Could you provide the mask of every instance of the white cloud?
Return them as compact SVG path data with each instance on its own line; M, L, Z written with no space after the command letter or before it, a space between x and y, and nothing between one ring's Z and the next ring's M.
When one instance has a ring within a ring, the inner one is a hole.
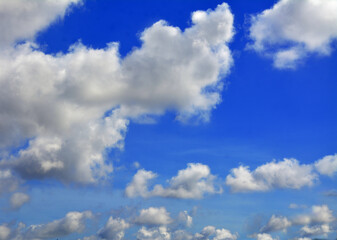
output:
M130 224L126 223L125 220L117 218L117 219L110 217L104 227L98 232L98 236L103 239L116 240L121 240L124 238L125 230L130 227Z
M321 225L309 226L305 226L301 228L301 235L306 236L316 236L318 235L327 236L327 234L331 232L330 226L327 224L323 224Z
M259 233L261 234L257 234L256 237L257 240L277 240L273 238L270 234L264 233Z
M127 197L137 197L135 196L147 197L149 196L148 185L149 180L153 179L157 177L157 174L153 173L154 172L143 170L145 169L141 169L137 171L137 172L133 177L132 181L128 185L125 190L125 193Z
M137 197L135 196L150 197L157 196L171 198L202 198L205 194L210 193L221 193L222 191L221 187L216 187L214 182L217 176L212 175L208 166L198 163L189 163L186 169L179 170L177 176L173 177L168 181L169 185L168 187L158 184L154 186L153 190L150 191L148 188L148 181L158 176L150 171L140 170L135 174L131 183L127 187L125 192L127 197Z
M315 166L317 170L320 174L327 175L331 177L337 172L337 154L333 155L330 155L326 156L319 160L315 162Z
M10 201L11 206L13 209L17 209L21 207L23 204L27 203L30 199L29 195L25 194L26 193L17 192L15 193L11 196Z
M9 238L11 231L9 227L5 225L0 225L0 240L5 240L9 239Z
M286 232L288 228L293 227L300 226L299 232L303 238L294 238L299 240L303 239L304 240L309 239L306 237L317 236L327 236L332 230L330 224L336 220L333 214L332 210L329 209L327 205L313 205L310 213L300 215L290 218L279 216L272 215L270 219L267 224L260 229L261 237L266 237L266 239L272 239L268 233L278 231L282 231ZM251 237L256 237L259 235L255 234Z
M311 212L310 214L300 215L296 217L292 220L293 224L300 225L306 225L323 224L330 223L335 220L332 210L329 209L327 205L314 205L316 206L312 206Z
M278 188L286 188L297 189L301 188L305 186L312 186L317 178L317 174L313 173L311 165L300 164L296 159L284 159L283 161L277 162L270 162L258 167L254 171L250 171L248 167L242 166L232 169L230 174L226 177L226 184L231 187L231 191L236 192L266 191Z
M142 45L128 54L123 60L119 57L118 44L110 42L105 49L92 49L79 44L72 46L67 54L48 55L38 50L36 44L27 42L13 47L8 47L0 51L0 63L3 67L0 74L0 148L17 147L29 139L29 146L19 152L18 156L9 156L3 159L0 165L1 169L11 169L25 179L37 179L52 178L67 182L92 183L105 178L113 171L112 164L106 161L104 153L106 148L122 148L129 119L135 119L150 115L159 115L168 110L177 112L177 119L184 121L195 118L207 121L211 110L221 101L222 79L229 71L232 62L231 53L227 46L233 35L233 17L227 4L221 4L213 11L193 13L192 26L183 31L176 27L169 26L165 21L160 21L145 30L141 35ZM49 0L44 3L33 1L14 1L12 8L7 8L4 0L0 6L0 12L7 11L1 22L12 21L13 16L20 18L12 22L11 28L19 31L11 37L1 41L14 41L20 38L31 38L40 30L46 27L58 16L62 16L71 0L63 0L58 3ZM34 24L26 32L14 26L26 21L28 16ZM30 8L21 19L18 9ZM189 193L183 192L187 198ZM169 193L174 197L178 194ZM41 12L39 4L43 5ZM54 7L58 4L62 7ZM38 19L37 25L34 19Z
M45 224L35 225L31 225L23 234L23 239L47 239L61 237L77 232L82 232L85 228L85 220L92 217L92 214L89 210L84 212L71 212L67 213L65 217L61 219Z
M118 218L114 218L110 216L104 227L99 230L95 235L85 237L81 240L120 240L124 239L125 231L126 229L130 228L131 225L128 223L123 219Z
M238 236L238 234L232 234L229 230L225 229L221 228L223 229L216 229L214 238L212 239L215 240L236 240Z
M205 226L200 233L193 234L187 231L185 227L190 227L192 223L192 218L189 217L186 211L179 213L177 219L171 219L165 208L156 208L150 207L150 208L141 210L140 215L132 220L133 222L140 226L136 235L137 240L235 240L239 237L237 233L232 234L229 230L222 228L217 228L213 226ZM98 240L103 239L120 240L124 239L125 230L132 226L123 219L114 219L110 216L108 223L95 235L84 237L83 240ZM182 215L184 215L184 224L181 224L182 219Z
M153 207L149 207L151 208L143 209L141 210L139 216L137 216L134 220L135 223L141 225L147 225L151 226L158 225L166 225L172 223L172 220L169 213L164 207L157 208Z
M149 229L145 227L142 227L137 233L137 240L170 240L171 238L171 234L165 226L161 226L157 228L151 228Z
M266 233L278 231L286 231L288 227L289 227L292 225L291 221L290 221L285 217L280 216L278 217L274 215L272 215L271 219L268 221L267 225L263 226L259 232Z
M233 234L228 230L223 228L221 229L217 229L213 226L207 226L203 228L203 230L199 233L197 233L195 234L193 239L198 240L210 240L208 239L217 240L236 240L238 236L238 234L237 233Z
M179 170L178 175L174 177L169 180L169 187L166 188L161 185L155 185L153 190L151 194L155 196L169 197L176 198L201 198L207 193L215 193L223 191L219 188L218 191L214 185L215 176L211 174L209 167L205 165L199 163L193 164L194 163L189 163L186 169Z
M52 221L52 222L42 224L26 226L24 223L20 222L15 226L11 223L6 225L4 224L0 226L0 240L33 240L54 239L64 237L74 233L79 233L85 230L86 224L86 220L92 218L93 214L89 211L82 212L68 212L64 218ZM12 228L8 227L12 224Z
M332 50L332 44L337 38L337 2L334 0L281 0L272 7L253 17L249 35L253 42L250 47L256 51L264 54L274 59L274 66L278 68L295 68L300 60L309 54L329 55Z
M60 0L56 1L50 0L46 0L42 1L38 0L32 0L28 1L22 0L13 0L9 1L0 1L0 29L1 33L0 40L0 47L12 44L16 41L20 40L31 39L34 37L37 32L42 30L59 17L63 17L64 16L69 5L79 3L81 0Z

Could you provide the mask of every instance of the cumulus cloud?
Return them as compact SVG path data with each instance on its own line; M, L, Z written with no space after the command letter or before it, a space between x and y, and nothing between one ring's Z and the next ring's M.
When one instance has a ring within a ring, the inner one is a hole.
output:
M236 240L238 236L237 234L232 234L229 230L225 229L218 229L213 226L206 226L200 233L192 234L184 230L177 230L173 231L165 226L156 227L150 228L142 227L137 233L137 239L142 240Z
M104 227L98 232L98 236L103 239L120 240L121 240L124 238L125 230L130 227L130 224L125 222L125 220L117 218L117 219L110 217Z
M120 240L124 239L125 231L127 229L130 227L130 224L125 221L124 219L118 218L114 218L110 216L104 227L100 229L97 233L97 234L91 236L85 237L81 240Z
M213 181L217 178L213 175L212 175L208 166L199 163L193 164L194 163L189 163L186 169L179 170L177 175L169 180L169 187L164 187L161 185L155 185L151 195L158 196L176 198L202 198L204 194L209 193L213 193L222 192L222 189L216 189Z
M292 220L293 223L299 225L308 225L321 224L330 223L335 220L332 210L331 211L327 205L315 205L311 207L311 212L310 214L300 215L296 217Z
M327 205L315 205L311 207L311 212L304 214L299 215L289 218L281 216L277 216L273 215L270 219L267 224L260 229L260 233L262 234L278 231L282 231L286 232L289 227L300 227L299 232L303 238L294 238L297 239L307 239L307 237L316 236L325 236L334 230L331 227L331 223L335 222L335 218L333 214L332 210L329 209ZM258 235L256 234L251 237L255 237ZM266 236L270 236L268 233Z
M320 174L327 175L331 177L337 172L337 154L333 155L330 155L326 156L319 160L315 162L315 165L316 169Z
M137 216L134 220L135 223L141 225L147 225L151 226L158 225L166 225L171 223L172 221L169 212L167 212L166 208L162 207L159 208L151 207L150 208L144 209L141 210L139 216Z
M259 233L261 234L257 234L256 237L257 240L277 240L273 238L270 234L264 233Z
M233 34L233 16L227 4L220 4L215 10L199 11L192 14L192 26L184 30L170 26L164 21L159 21L143 31L141 35L142 46L131 51L123 60L118 54L118 43L109 43L105 49L91 49L79 43L72 46L66 54L48 55L39 50L37 43L25 42L12 47L6 47L8 42L15 43L19 39L32 39L38 31L46 27L59 16L63 16L69 4L77 2L72 0L52 1L17 1L1 1L0 8L3 26L7 31L15 29L15 33L2 36L2 47L0 53L0 63L3 67L0 74L0 147L3 158L0 165L1 169L9 169L20 175L24 179L38 179L53 178L65 182L94 183L109 176L113 169L112 165L105 157L105 148L123 148L123 143L129 120L147 116L163 114L168 110L177 112L177 120L186 121L193 118L207 121L211 111L221 100L222 80L229 71L232 64L231 53L227 45L231 41ZM9 155L6 149L23 145L28 140L28 147L20 150L17 155ZM26 26L26 22L30 26L22 30L15 25ZM189 192L182 191L182 195L189 197ZM169 193L172 198L179 195L175 193ZM10 29L5 22L11 22Z
M199 240L206 240L210 239L215 240L236 240L238 236L238 234L233 234L228 230L223 228L221 229L217 229L213 226L207 226L203 228L203 229L200 233L196 233L194 236L194 239Z
M311 226L306 226L302 227L300 231L302 236L306 236L308 237L320 235L321 236L327 236L327 234L331 232L330 226L327 224L323 224L309 227Z
M139 215L135 217L128 216L129 221L119 218L110 217L108 221L103 228L102 228L94 235L82 238L82 240L120 240L124 239L125 231L132 226L130 224L135 224L140 227L135 235L138 240L235 240L239 237L237 233L232 233L228 230L224 228L217 228L213 226L207 226L202 229L202 231L194 234L188 231L186 227L191 227L192 223L192 217L185 211L179 212L176 218L171 218L169 212L163 207L159 208L151 207L146 209L142 209Z
M271 8L266 10L252 18L249 36L253 42L248 46L260 53L264 54L273 59L275 68L295 68L302 59L311 54L327 55L331 54L333 42L337 39L337 2L333 0L317 1L319 0L280 0Z
M125 190L125 195L128 197L137 197L135 196L148 197L149 195L148 184L149 180L153 179L157 177L157 174L153 173L154 172L143 170L145 169L141 169L137 171L137 172L133 177L132 181L128 185Z
M293 224L285 217L272 215L272 216L266 225L261 228L259 232L266 233L278 231L286 231L288 227L289 227Z
M67 213L65 217L46 224L34 225L29 226L27 230L23 233L24 239L47 239L66 236L73 233L77 232L82 232L85 228L85 219L92 218L92 214L89 210L84 212L71 212Z
M24 193L19 192L15 193L11 196L10 201L11 206L13 209L17 209L21 207L23 204L27 203L30 199L29 195L28 195Z
M26 226L25 224L21 222L15 227L10 228L9 226L5 225L0 225L0 239L3 240L13 240L11 239L20 240L39 240L57 238L64 237L74 233L80 233L85 229L86 225L86 220L92 218L93 214L89 211L82 212L68 212L64 218L52 221L52 222L42 224Z
M140 240L171 240L171 234L165 226L160 226L162 227L153 228L147 229L149 228L143 227L137 232L137 239Z
M230 187L233 192L268 191L274 189L280 188L284 188L299 189L305 186L312 186L317 178L317 175L313 171L313 167L310 165L301 164L295 159L285 159L282 161L276 162L274 161L260 166L253 171L250 171L249 167L245 166L241 166L237 168L232 169L230 174L226 178L226 184Z
M40 31L47 27L52 22L59 18L63 17L69 7L69 5L78 3L82 0L61 0L57 1L49 0L42 1L38 0L32 0L28 1L22 0L13 0L9 1L0 1L0 29L1 33L0 40L0 47L12 44L16 41L21 40L32 39L38 31Z
M157 196L169 198L202 198L205 194L210 193L221 193L222 191L221 187L216 187L215 182L216 176L212 175L208 166L198 163L189 163L186 169L179 170L177 176L173 177L168 181L169 185L168 187L163 187L165 186L159 184L155 185L151 191L148 188L148 181L156 177L157 175L150 171L143 170L139 170L135 175L131 183L127 187L125 191L127 197L133 197L139 196L146 197L150 197Z

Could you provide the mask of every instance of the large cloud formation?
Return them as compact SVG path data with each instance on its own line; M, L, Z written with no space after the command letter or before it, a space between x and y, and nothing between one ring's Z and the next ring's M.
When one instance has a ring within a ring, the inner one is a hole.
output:
M118 43L108 43L105 49L92 49L77 43L70 47L68 53L52 55L45 54L34 41L34 36L66 13L69 6L79 1L72 0L52 1L16 1L2 1L0 5L1 19L0 32L13 31L0 37L0 63L2 67L0 73L0 130L1 168L26 179L36 179L53 178L65 182L94 183L109 176L114 167L105 157L105 148L122 148L129 120L163 114L166 110L175 111L180 121L187 121L192 118L207 121L211 110L221 101L222 79L229 71L232 61L231 53L227 45L233 37L233 16L227 4L218 5L216 10L198 11L192 14L192 26L184 30L170 26L164 21L160 21L144 30L141 36L142 45L128 54L126 58L121 58L118 52ZM12 148L19 148L18 154L9 154ZM22 21L27 28L20 28ZM29 146L20 149L24 144Z
M249 36L253 42L248 46L260 53L264 54L273 59L274 66L278 68L295 68L302 59L311 54L325 55L329 55L333 48L333 43L337 38L337 1L333 0L281 0L272 7L253 17Z

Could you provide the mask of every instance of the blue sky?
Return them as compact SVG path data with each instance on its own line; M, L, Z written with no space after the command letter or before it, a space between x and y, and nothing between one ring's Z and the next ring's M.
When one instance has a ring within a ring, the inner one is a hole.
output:
M58 1L18 0L12 2L0 1L0 66L0 169L0 239L71 239L94 240L103 239L174 240L207 239L211 240L248 239L266 240L281 239L335 239L337 227L336 215L337 131L337 86L336 77L337 1L295 0L265 1L234 0L230 1L168 0L149 1L67 0Z

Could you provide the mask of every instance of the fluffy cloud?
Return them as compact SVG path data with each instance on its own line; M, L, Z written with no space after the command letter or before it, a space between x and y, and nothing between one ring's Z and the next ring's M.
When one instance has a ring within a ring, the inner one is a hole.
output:
M47 239L66 236L73 233L83 231L85 228L85 220L92 217L92 213L89 211L84 212L71 212L67 213L65 217L61 219L45 224L37 225L32 225L23 233L24 239Z
M267 233L277 231L283 230L281 231L286 231L286 229L292 225L291 221L290 221L285 217L281 217L283 216L278 217L274 215L273 214L271 218L265 226L261 228L260 232Z
M280 0L270 9L266 10L252 18L252 24L250 28L250 37L253 42L250 47L256 51L265 54L274 59L274 66L278 68L295 68L299 61L308 55L315 53L321 55L329 55L332 50L332 44L337 38L337 6L336 0L327 0L323 1L315 0Z
M236 240L238 236L238 234L232 234L229 230L225 229L221 228L223 229L216 229L214 238L212 239L215 240Z
M40 240L47 239L64 237L71 234L76 233L82 232L86 227L85 222L88 219L92 218L92 214L89 210L84 212L71 212L67 213L65 217L48 223L36 225L31 225L27 227L24 223L18 223L17 226L10 229L9 226L3 225L0 226L0 240L13 240L11 239L20 240Z
M292 222L295 224L300 225L308 225L321 224L330 223L335 220L332 210L329 209L327 205L314 205L316 206L312 206L311 212L310 214L302 215L295 217Z
M160 226L162 227L147 229L146 227L142 227L137 233L137 239L140 240L171 240L171 234L165 226Z
M0 63L3 67L0 74L0 148L5 149L22 146L28 140L28 147L20 150L17 155L11 155L6 152L2 152L3 159L0 165L1 169L10 169L25 179L37 179L52 178L67 182L92 183L109 176L113 169L111 162L107 162L104 152L108 148L122 148L129 119L135 119L147 116L163 114L168 110L177 112L177 119L184 121L191 119L207 120L212 109L221 101L222 79L229 71L232 61L230 50L227 46L233 35L233 17L227 4L221 4L213 11L198 11L192 14L192 26L184 30L170 26L164 21L160 21L145 30L141 35L142 47L133 50L122 60L118 54L118 43L109 43L105 49L92 49L79 44L73 45L66 54L49 55L40 51L35 43L27 42L11 47L5 47L8 41L12 43L21 38L31 38L40 30L46 27L58 16L62 16L69 4L77 1L63 0L56 3L52 1L14 1L10 3L0 3L0 12L4 12L1 23L11 22L11 28L6 25L4 29L15 29L16 32L2 40L3 47L0 51ZM181 196L189 197L189 192L181 188L182 193L168 193L172 197ZM30 24L26 32L15 25L26 26L26 22Z
M17 209L21 207L23 204L27 203L30 199L29 195L28 195L24 193L19 192L15 193L11 196L10 201L11 206L13 209Z
M215 240L236 240L238 236L237 234L232 234L229 230L225 229L217 229L213 226L207 226L203 228L203 230L199 233L197 233L194 235L194 239L199 240L206 240L210 239Z
M164 207L159 208L151 207L146 209L142 209L137 217L133 218L129 216L130 222L129 223L123 219L110 217L108 221L103 228L98 231L97 234L83 238L82 240L120 240L124 239L125 231L126 230L131 227L131 223L133 223L139 226L138 232L136 234L136 238L139 240L235 240L239 237L237 233L232 233L228 230L224 228L217 228L213 226L207 226L202 229L202 231L194 234L186 230L186 227L191 227L192 223L192 218L186 211L180 212L176 218L171 218L169 214Z
M327 224L321 224L323 225L310 226L306 226L302 227L300 231L302 236L307 236L307 237L320 235L321 236L327 236L327 234L331 232L330 226Z
M156 225L166 225L172 222L172 220L170 217L170 215L164 207L157 208L151 207L150 208L141 210L139 216L137 216L134 220L135 223L141 225L147 225L151 226Z
M135 174L131 183L126 188L125 192L128 197L137 197L135 196L150 197L157 196L171 198L201 198L207 193L218 193L222 192L222 189L216 187L214 182L216 178L214 175L212 175L208 166L198 163L189 163L186 169L179 170L177 176L173 177L169 180L169 186L165 187L159 184L155 185L151 192L148 188L148 181L156 177L157 175L150 171L140 170Z
M9 1L0 1L0 29L1 33L0 40L0 47L6 46L11 44L18 40L32 39L38 31L40 31L47 27L50 23L54 21L59 17L63 17L70 4L80 3L80 0L58 0L60 1L46 0L42 1L38 0L32 0L28 1L22 0L13 0Z
M143 170L145 169L139 169L135 175L134 175L131 183L129 183L125 190L125 195L128 197L137 197L135 196L147 197L149 196L148 185L149 180L153 179L157 177L157 174L153 173L154 172Z
M215 176L211 174L209 167L205 165L198 163L195 164L189 163L186 169L179 170L178 175L174 177L169 180L169 187L166 188L161 185L154 186L152 193L154 196L158 196L176 198L202 198L205 193L214 193L223 191L219 188L218 191L214 185Z
M98 236L103 239L120 240L122 240L124 237L124 231L131 226L122 219L115 219L111 217L110 217L104 227L98 232Z
M333 216L333 212L329 209L327 205L315 205L311 207L311 212L306 214L298 215L294 217L290 218L280 216L278 217L273 215L266 225L261 228L260 231L263 234L281 230L285 232L290 227L296 227L300 226L299 232L303 238L294 238L299 240L301 239L305 240L312 236L325 236L333 231L331 224L337 219ZM264 235L260 235L266 237L271 236L268 234ZM258 235L254 234L253 237Z
M278 188L286 188L297 189L301 188L305 186L312 186L317 178L317 175L312 171L313 167L310 165L299 164L298 160L292 159L284 159L283 161L277 162L270 162L258 167L254 171L250 171L248 167L242 166L232 169L230 174L226 178L226 184L230 187L233 192L267 191Z
M99 230L96 235L88 236L89 237L84 237L83 240L120 240L124 239L125 231L127 229L130 227L130 224L128 223L123 219L117 218L113 218L111 215L108 220L104 227Z
M192 234L184 230L178 230L172 231L164 226L159 227L151 228L142 227L137 233L137 239L142 240L237 240L237 234L233 234L226 229L217 229L213 226L208 226L203 229L200 233Z
M256 237L257 240L277 240L273 238L270 234L264 233L259 233L261 234L257 234Z
M315 166L317 170L320 174L327 175L331 177L337 172L337 154L333 155L330 155L326 156L319 160L315 162Z

